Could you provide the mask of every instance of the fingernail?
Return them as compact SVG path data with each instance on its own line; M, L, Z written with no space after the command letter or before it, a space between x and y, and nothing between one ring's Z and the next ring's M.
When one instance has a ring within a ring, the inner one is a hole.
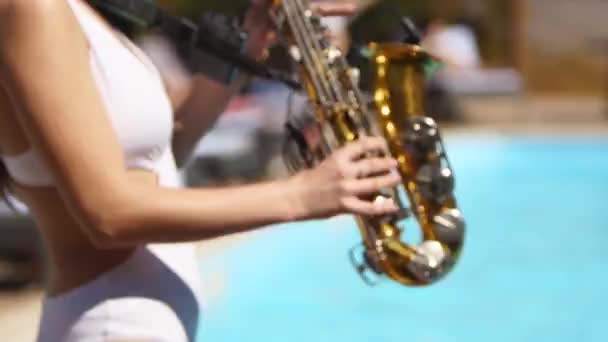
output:
M400 209L396 206L398 205L392 204L388 207L388 211L392 213L393 212L395 212L399 210Z

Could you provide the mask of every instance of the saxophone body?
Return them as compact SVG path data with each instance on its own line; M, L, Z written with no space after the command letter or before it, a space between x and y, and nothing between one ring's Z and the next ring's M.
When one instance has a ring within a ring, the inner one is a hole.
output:
M368 285L376 284L379 277L386 276L402 285L421 286L435 283L450 271L458 260L464 241L465 223L454 196L454 178L436 122L424 113L425 68L433 58L415 44L371 44L369 48L373 74L371 99L363 94L358 85L357 71L349 66L341 52L327 41L319 16L311 11L306 0L275 0L275 21L287 41L290 54L298 69L298 75L306 93L310 111L300 118L288 118L287 128L291 138L287 143L284 157L287 165L292 172L315 166L337 149L363 135L381 135L387 140L392 157L398 160L402 182L399 186L374 195L392 198L401 208L399 214L380 217L355 216L362 238L362 245L351 249L350 258L357 271ZM401 239L409 218L415 218L422 232L422 242L410 245Z

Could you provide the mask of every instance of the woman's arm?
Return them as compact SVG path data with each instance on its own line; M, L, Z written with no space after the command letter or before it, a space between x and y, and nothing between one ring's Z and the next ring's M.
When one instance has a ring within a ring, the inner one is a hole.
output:
M218 119L225 111L233 97L244 84L244 79L242 76L229 86L220 83L214 80L201 75L194 75L191 81L191 90L190 94L182 106L176 110L176 129L174 133L172 144L176 162L179 167L183 166L189 159L193 151L200 140L208 131L212 129Z
M155 64L161 74L175 112L175 128L172 140L172 147L176 162L179 167L183 166L188 160L193 150L202 137L213 127L219 117L226 109L230 101L243 85L246 78L242 75L230 85L223 84L201 74L191 74L183 63L174 47L166 37L156 34L143 37L138 43Z
M60 194L73 215L97 245L105 247L153 242L196 240L247 230L276 222L329 216L346 212L376 214L396 211L394 202L380 206L361 199L357 196L398 183L398 177L385 173L396 165L395 160L384 158L359 160L363 152L386 148L382 139L368 138L344 148L314 170L304 172L288 180L242 187L210 190L166 189L129 181L121 148L109 121L89 68L89 53L86 39L66 2L53 0L0 0L0 80L8 90L18 110L18 119L30 142L49 166ZM384 171L384 176L356 178Z
M210 130L227 107L231 99L241 88L245 84L246 77L241 76L230 85L226 85L201 75L195 75L191 78L182 76L173 77L173 75L185 75L176 68L180 70L179 61L174 53L169 52L165 57L168 63L161 63L161 72L166 80L171 93L176 94L172 97L176 114L176 122L178 126L173 136L173 150L177 164L181 166L187 161L196 145L205 133ZM243 29L248 32L249 37L245 50L249 56L255 59L260 59L264 57L268 47L275 43L276 36L269 12L272 2L267 0L254 0L244 18ZM333 15L340 16L352 14L356 9L352 2L346 1L337 3L329 1L317 1L310 6L322 15ZM164 67L164 73L162 65L174 67ZM180 94L187 92L185 96Z

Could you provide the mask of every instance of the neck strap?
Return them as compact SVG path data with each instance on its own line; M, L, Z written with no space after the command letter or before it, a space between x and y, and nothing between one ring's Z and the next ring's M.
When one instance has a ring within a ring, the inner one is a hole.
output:
M153 0L88 0L90 4L102 12L115 16L132 24L136 25L140 29L148 29L158 24L161 16L161 12Z
M108 17L114 17L135 26L139 30L147 30L158 28L175 40L177 44L192 49L204 51L237 67L263 78L279 81L294 89L301 89L300 84L293 80L291 76L270 68L254 61L242 54L239 47L232 46L214 32L204 29L205 25L198 24L186 18L171 15L158 7L155 0L88 0L88 2Z

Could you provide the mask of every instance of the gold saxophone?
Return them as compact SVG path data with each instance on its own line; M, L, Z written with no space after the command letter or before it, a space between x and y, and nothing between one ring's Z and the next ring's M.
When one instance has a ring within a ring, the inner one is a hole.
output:
M404 285L419 286L431 284L439 280L451 270L458 259L463 245L465 224L453 194L454 178L436 122L425 114L424 104L425 66L433 58L415 44L371 44L369 48L374 72L372 100L366 100L358 85L357 71L349 66L343 54L328 42L319 15L310 10L307 0L275 0L274 19L287 41L291 56L298 66L298 75L305 89L311 114L297 120L290 118L287 125L292 138L286 146L285 160L292 172L315 166L337 149L363 135L382 135L387 140L391 155L400 162L398 168L403 180L401 185L376 195L392 198L402 209L399 214L380 217L355 216L363 239L362 253L358 253L357 246L350 251L350 258L357 271L368 284L376 284L374 277L384 275ZM413 246L401 240L403 229L399 225L411 215L416 218L422 230L423 242Z

